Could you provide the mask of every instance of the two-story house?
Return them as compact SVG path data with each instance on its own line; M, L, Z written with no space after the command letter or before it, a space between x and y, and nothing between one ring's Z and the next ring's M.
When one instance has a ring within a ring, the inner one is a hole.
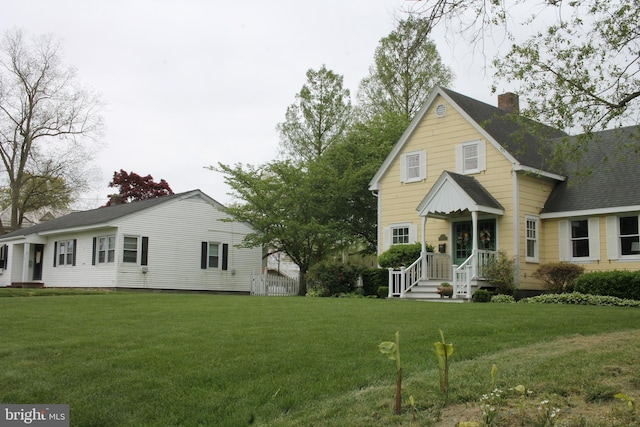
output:
M378 196L378 253L382 253L392 245L423 242L422 258L402 272L390 273L390 296L410 296L420 289L446 281L453 283L456 297L469 298L481 284L483 265L499 251L504 251L515 260L515 281L523 291L541 290L541 282L532 276L541 263L568 261L583 264L587 270L640 269L640 236L639 231L640 195L640 158L629 143L638 140L638 126L598 133L585 147L579 160L570 160L560 166L551 167L549 152L554 143L572 141L570 137L561 132L539 124L533 133L510 114L519 110L517 95L509 93L498 96L498 108L441 87L436 87L370 182L370 189ZM435 245L437 253L426 253L425 243Z

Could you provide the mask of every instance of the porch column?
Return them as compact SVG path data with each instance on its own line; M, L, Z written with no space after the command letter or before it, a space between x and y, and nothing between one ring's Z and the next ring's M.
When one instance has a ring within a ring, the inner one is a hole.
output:
M428 279L427 274L427 267L426 244L426 225L427 219L426 215L422 217L422 228L421 235L422 233L421 244L421 252L422 268L421 277L424 281Z
M478 261L478 241L477 237L478 221L478 211L472 211L472 256L473 254L472 261L472 277L477 279L478 264L477 259Z
M29 265L31 257L30 256L30 252L31 244L27 242L24 243L23 257L22 276L21 281L22 283L30 281L29 276Z

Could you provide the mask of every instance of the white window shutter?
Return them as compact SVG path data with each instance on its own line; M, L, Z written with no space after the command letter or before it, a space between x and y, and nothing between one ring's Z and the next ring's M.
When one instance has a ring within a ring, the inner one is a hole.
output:
M402 154L400 157L400 181L403 183L407 181L407 161L406 154Z
M599 217L588 218L589 247L589 258L592 260L600 260L600 236Z
M383 239L382 250L385 251L391 246L391 238L390 227L384 227L383 232Z
M426 179L427 175L427 154L425 150L420 151L420 179L422 180Z
M607 255L607 259L619 259L618 236L618 229L617 225L618 219L616 216L608 216L606 219L606 233Z
M458 144L455 149L456 159L456 172L462 174L464 171L464 163L463 150L463 146L462 144Z
M478 140L478 169L482 171L486 170L486 143L484 140L480 140L479 142Z
M417 225L415 224L410 224L409 227L409 243L413 243L418 242L417 231Z
M559 252L559 261L567 261L571 258L569 235L569 220L560 220L558 223Z

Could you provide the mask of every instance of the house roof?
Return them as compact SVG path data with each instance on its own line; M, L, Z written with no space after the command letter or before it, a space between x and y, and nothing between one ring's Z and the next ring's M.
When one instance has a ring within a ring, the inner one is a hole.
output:
M568 159L564 165L568 179L556 186L550 195L542 211L542 216L547 218L571 215L604 213L611 212L640 210L640 153L636 150L640 136L640 126L632 126L595 133L585 144L580 159ZM569 141L577 139L573 136Z
M0 240L22 237L34 234L50 233L58 231L101 226L108 225L114 220L175 200L183 199L195 196L200 196L220 208L224 208L222 205L199 190L193 190L187 192L134 202L104 207L86 211L76 212L6 234L0 237Z
M487 212L500 215L504 214L504 208L474 177L463 175L448 171L443 171L441 175L422 201L417 208L418 211L421 216L431 216L435 217L446 216L454 212L461 212L467 210L471 212Z
M549 158L547 152L550 147L544 143L549 139L567 136L563 132L533 121L510 114L496 107L442 87L436 87L431 93L422 108L416 115L370 182L369 187L371 191L379 189L379 182L416 129L438 96L442 96L464 117L492 144L515 165L541 173L547 173L560 181L564 178L550 168L544 160ZM536 133L531 133L535 129Z

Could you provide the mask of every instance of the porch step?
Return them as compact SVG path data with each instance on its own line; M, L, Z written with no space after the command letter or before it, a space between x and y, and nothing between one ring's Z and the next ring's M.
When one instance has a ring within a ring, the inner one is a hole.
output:
M457 298L441 297L436 291L442 282L443 281L420 281L419 284L410 289L410 291L405 293L403 298L416 300L427 301L447 302L456 303L468 302L469 300L462 298Z

